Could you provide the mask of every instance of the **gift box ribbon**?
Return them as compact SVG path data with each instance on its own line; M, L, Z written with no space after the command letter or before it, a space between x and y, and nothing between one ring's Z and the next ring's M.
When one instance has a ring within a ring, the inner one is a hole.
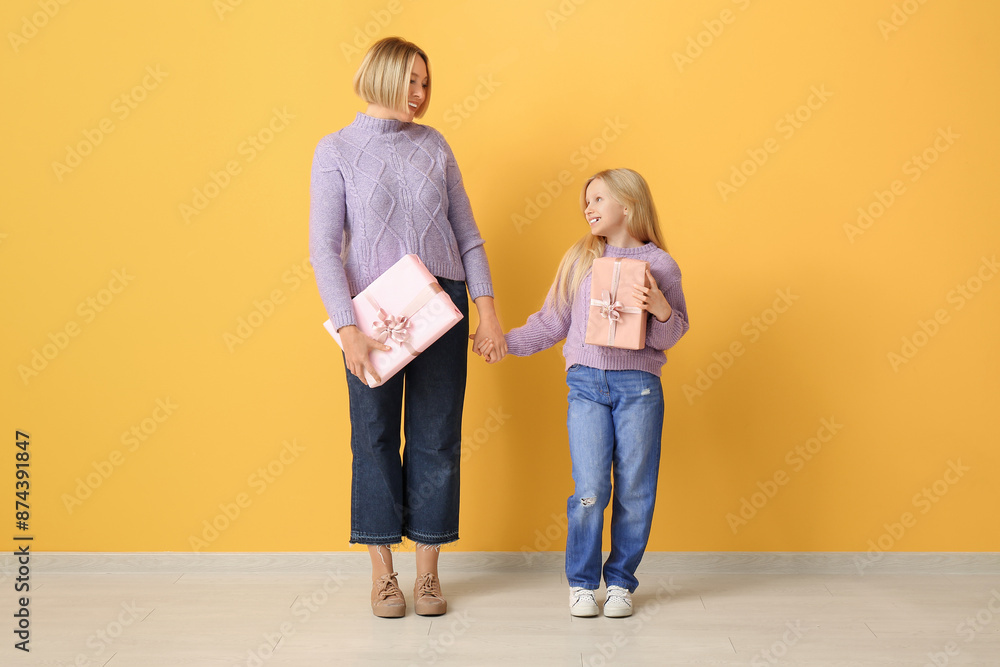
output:
M614 264L611 289L602 291L602 299L591 299L591 306L598 306L600 310L600 317L609 320L608 345L612 346L615 338L617 323L620 319L622 313L638 314L642 312L642 308L634 307L627 307L617 300L617 294L620 277L622 258L617 258Z
M399 347L407 350L414 358L419 352L410 343L411 333L410 329L411 319L418 312L437 294L443 291L440 285L435 282L424 287L398 315L390 313L380 306L372 294L366 292L365 295L370 304L374 307L377 313L377 318L372 324L375 334L375 339L381 343L392 346L393 341Z

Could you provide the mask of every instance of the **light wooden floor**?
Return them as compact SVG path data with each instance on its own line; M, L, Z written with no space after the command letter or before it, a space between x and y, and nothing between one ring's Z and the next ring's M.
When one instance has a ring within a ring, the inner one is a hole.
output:
M955 574L929 568L919 572L764 573L753 567L697 568L705 571L677 572L677 563L649 554L642 568L631 619L570 618L560 554L444 554L441 559L443 583L451 611L441 618L417 617L410 608L405 619L377 619L370 614L366 553L332 554L283 569L280 555L204 567L198 560L186 571L171 571L171 563L131 564L114 572L95 555L86 567L59 568L55 557L35 563L32 575L30 655L12 649L14 595L8 559L2 585L3 637L0 665L100 665L105 666L251 665L523 665L593 667L608 665L1000 665L1000 573ZM412 602L413 554L399 553L395 561L408 602Z

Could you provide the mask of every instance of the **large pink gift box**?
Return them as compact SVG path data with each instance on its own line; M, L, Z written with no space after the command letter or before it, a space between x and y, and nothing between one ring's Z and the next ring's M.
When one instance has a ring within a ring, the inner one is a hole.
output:
M632 294L632 284L648 286L646 274L649 262L626 258L604 257L593 261L591 285L591 299L585 338L585 343L597 345L637 350L645 347L647 312L641 309Z
M379 384L366 372L368 386L373 387L382 385L464 317L416 254L404 256L352 300L357 325L362 332L392 348L388 353L378 350L370 351L370 359L382 380ZM327 320L323 325L343 350L341 338L331 321Z

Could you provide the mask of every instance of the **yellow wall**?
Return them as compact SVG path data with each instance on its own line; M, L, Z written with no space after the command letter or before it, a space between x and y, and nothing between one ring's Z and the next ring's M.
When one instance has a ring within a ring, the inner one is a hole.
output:
M362 107L349 85L369 38L400 33L430 53L435 95L425 121L443 131L458 157L492 263L502 321L516 327L538 307L564 248L586 231L576 204L582 179L602 167L633 166L651 183L670 248L682 267L693 329L671 354L662 380L668 407L652 550L999 550L991 509L1000 505L996 424L1000 311L996 172L1000 6L993 2L726 0L672 2L392 0L292 3L229 0L147 3L10 0L0 9L4 140L0 272L4 288L1 489L13 492L15 429L31 433L31 525L37 551L263 551L348 549L350 460L344 371L307 263L308 182L312 153L318 138L347 124ZM461 550L561 550L566 496L571 493L560 351L489 367L472 357L465 428Z

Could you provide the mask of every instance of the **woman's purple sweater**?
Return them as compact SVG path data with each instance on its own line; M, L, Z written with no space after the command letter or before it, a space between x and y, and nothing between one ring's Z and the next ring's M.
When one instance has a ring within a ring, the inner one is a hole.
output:
M354 123L319 140L312 167L310 225L310 257L323 303L333 324L338 328L356 323L350 300L405 254L417 254L434 276L466 281L471 298L494 295L487 258L455 158L441 133L427 125L375 118L359 112Z

